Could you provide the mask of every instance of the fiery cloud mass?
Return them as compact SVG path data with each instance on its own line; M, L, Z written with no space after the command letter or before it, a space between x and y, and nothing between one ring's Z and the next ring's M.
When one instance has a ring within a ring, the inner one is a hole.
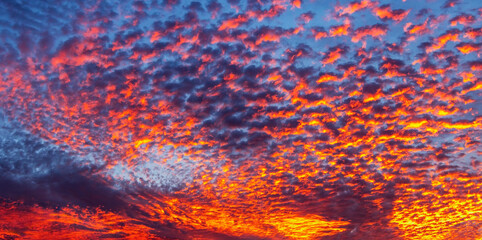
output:
M431 239L482 239L482 2L471 0L336 1L320 0L103 0L45 1L11 0L0 3L0 239L201 239L226 240Z

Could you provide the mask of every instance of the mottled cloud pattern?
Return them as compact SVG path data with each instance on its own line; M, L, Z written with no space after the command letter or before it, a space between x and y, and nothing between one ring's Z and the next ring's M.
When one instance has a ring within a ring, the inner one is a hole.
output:
M474 239L482 239L482 20L482 4L468 0L452 1L403 1L231 0L41 1L13 0L0 3L0 239L126 239Z

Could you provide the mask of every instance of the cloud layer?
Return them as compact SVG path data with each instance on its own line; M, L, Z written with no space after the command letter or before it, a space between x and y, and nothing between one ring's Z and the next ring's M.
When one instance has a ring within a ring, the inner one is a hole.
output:
M474 1L363 1L235 0L219 1L154 0L150 1L8 1L0 3L0 78L0 239L40 239L47 234L62 239L350 239L479 239L482 235L481 171L482 101L481 20L482 6Z

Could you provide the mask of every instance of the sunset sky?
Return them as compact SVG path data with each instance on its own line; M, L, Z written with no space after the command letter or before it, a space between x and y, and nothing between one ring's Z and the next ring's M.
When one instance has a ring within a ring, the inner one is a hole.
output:
M327 0L119 0L115 1L99 0L2 0L0 4L0 239L92 239L295 240L482 239L482 2L474 0L331 1Z

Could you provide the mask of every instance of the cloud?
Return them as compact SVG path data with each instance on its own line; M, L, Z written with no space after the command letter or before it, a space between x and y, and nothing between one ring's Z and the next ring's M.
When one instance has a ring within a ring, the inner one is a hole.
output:
M475 213L480 210L472 194L477 191L480 145L480 69L480 29L477 25L478 8L471 2L392 3L362 0L321 5L315 1L136 1L64 3L13 1L0 3L1 40L0 53L0 107L3 112L0 135L0 221L9 223L0 227L0 238L38 238L39 234L58 234L59 238L137 238L282 239L358 239L383 237L409 239L428 237L454 238L470 223L479 223ZM28 224L15 221L22 213L29 217ZM471 224L469 236L477 234ZM40 231L29 231L29 225Z

